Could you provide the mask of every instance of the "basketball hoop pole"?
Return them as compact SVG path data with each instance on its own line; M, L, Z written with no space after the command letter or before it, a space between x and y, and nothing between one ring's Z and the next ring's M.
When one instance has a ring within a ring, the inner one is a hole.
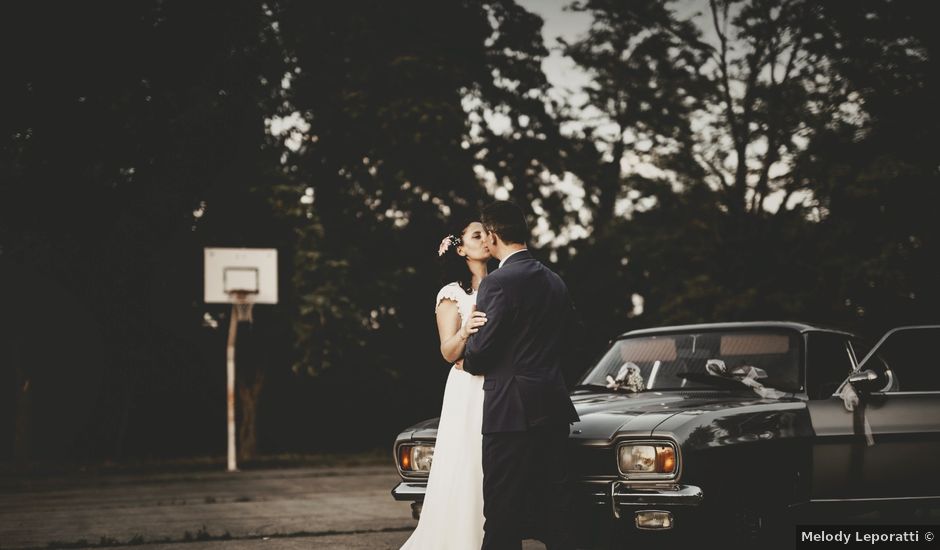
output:
M227 347L227 471L232 472L237 472L236 454L235 431L236 414L235 416L235 349L237 334L238 318L236 310L236 306L233 302L230 318L230 322Z
M236 446L235 369L237 330L239 321L252 322L252 315L254 291L234 290L229 292L232 306L227 347L227 472L237 472Z

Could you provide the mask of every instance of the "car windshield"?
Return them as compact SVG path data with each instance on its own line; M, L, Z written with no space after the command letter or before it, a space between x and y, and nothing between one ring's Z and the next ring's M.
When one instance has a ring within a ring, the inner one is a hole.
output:
M733 380L753 376L762 386L788 392L800 391L799 358L800 334L784 331L711 332L668 334L625 338L615 341L597 365L588 371L579 385L597 387L614 386L632 391L679 389L701 389L734 386Z

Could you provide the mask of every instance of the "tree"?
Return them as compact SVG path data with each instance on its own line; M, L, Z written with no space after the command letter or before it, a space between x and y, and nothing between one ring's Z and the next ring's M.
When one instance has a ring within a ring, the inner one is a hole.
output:
M875 206L893 196L895 218L887 222L891 229L867 227L867 233L887 251L920 247L933 227L921 220L917 232L901 219L918 210L921 198L933 197L927 177L928 155L918 154L918 168L911 165L911 139L902 140L909 152L870 164L873 150L848 144L878 127L885 131L880 139L896 140L901 129L888 123L907 100L924 109L917 82L930 82L936 73L916 44L931 44L911 14L921 8L900 9L890 1L838 7L794 0L713 1L702 14L684 15L655 3L578 2L572 9L591 12L595 21L587 36L564 49L596 79L588 104L604 118L585 134L609 155L605 168L581 177L594 201L593 251L578 261L602 266L603 280L596 285L619 310L629 315L631 296L642 296L645 313L631 322L620 315L618 329L635 324L784 317L860 326L856 300L865 293L843 276L866 257L851 241L864 228L832 219ZM876 263L897 277L918 271L925 265L884 257ZM868 193L860 171L878 175L872 202L841 203L846 193ZM611 214L618 199L627 211L620 218ZM592 302L592 312L610 308L597 297ZM876 271L865 270L864 285L879 278ZM838 291L820 293L819 288L842 284ZM907 182L889 190L884 183ZM867 147L887 145L867 140ZM934 134L922 143L937 143Z
M705 54L694 46L699 44L699 31L692 22L679 20L664 3L651 0L627 3L599 0L573 3L569 9L590 12L594 18L590 32L581 40L571 44L563 42L564 52L592 75L592 83L586 90L589 106L599 114L600 122L589 128L586 138L603 144L604 165L594 181L588 180L593 202L592 224L595 232L601 235L615 216L616 201L623 196L623 164L628 151L652 161L664 169L681 158L686 164L681 177L700 176L689 161L692 142L691 115L701 107L703 96L709 92L707 80L698 74L698 69L704 62Z
M271 49L271 21L259 4L155 2L57 6L54 14L37 5L19 4L3 19L3 47L8 76L0 140L0 242L5 260L47 277L79 299L93 321L102 324L109 351L106 357L77 356L72 364L33 365L45 369L89 369L104 363L104 387L95 418L80 438L91 453L120 458L125 452L155 452L153 437L162 453L180 452L180 441L208 441L199 423L206 415L187 418L169 403L166 395L175 395L175 404L207 402L188 385L202 381L204 333L194 304L201 303L198 269L204 227L211 227L270 174L272 149L266 147L264 116L272 111L272 86L282 75L279 52ZM49 454L62 455L74 449L61 445ZM81 322L65 311L64 323ZM219 413L225 394L219 391Z
M875 336L898 324L936 322L940 299L934 282L938 276L936 235L940 234L935 205L940 198L940 176L936 169L936 144L940 136L940 112L934 99L938 90L938 39L928 23L927 4L869 1L853 6L825 6L825 21L841 47L829 56L864 111L856 123L843 122L826 127L794 164L801 177L814 183L814 194L824 211L824 219L814 227L816 237L823 245L819 269L828 276L819 280L819 293L830 298L823 301L831 318Z

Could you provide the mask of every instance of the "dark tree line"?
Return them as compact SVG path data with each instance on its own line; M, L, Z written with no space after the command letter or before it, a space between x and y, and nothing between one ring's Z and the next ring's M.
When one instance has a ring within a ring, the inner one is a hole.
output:
M524 207L546 243L536 252L565 276L588 327L583 363L568 366L572 381L612 336L630 328L670 323L782 318L844 326L873 338L890 325L938 320L938 194L937 40L924 2L817 3L797 0L703 1L694 15L671 3L586 0L570 6L594 18L588 33L571 43L545 44L541 19L509 0L391 3L157 1L63 6L52 13L24 3L2 22L6 96L0 119L0 278L11 297L3 332L0 459L113 459L218 453L222 450L225 308L201 304L202 246L266 246L280 249L281 304L256 310L256 323L245 327L239 375L242 453L381 447L403 425L436 414L446 369L437 352L432 300L439 286L435 252L449 217L504 194ZM553 101L540 64L558 46L593 78L584 106ZM273 131L280 117L303 121L285 134ZM574 182L581 205L559 181Z
M4 283L19 304L7 312L3 345L18 358L4 363L3 407L16 402L18 431L32 432L29 443L3 435L0 449L23 457L117 457L179 452L183 447L202 454L218 448L211 435L225 417L207 405L206 387L220 387L214 352L225 341L201 328L199 263L204 245L274 243L278 229L266 204L267 188L277 173L277 153L265 132L264 117L278 106L269 83L280 80L282 57L270 30L271 18L254 3L100 2L89 5L12 5L2 23L5 76L2 127L0 234ZM98 337L81 336L92 325ZM80 416L82 425L62 428ZM274 348L288 346L290 339L282 339Z
M919 20L926 15L927 3L867 2L844 5L796 1L712 2L703 5L695 26L658 2L588 2L574 5L593 14L595 25L582 41L564 46L571 56L598 77L589 101L617 129L586 128L585 136L606 141L606 158L585 183L597 199L594 232L571 261L587 274L606 264L604 285L573 285L588 291L594 319L607 318L612 326L775 318L799 319L851 328L873 337L896 323L936 321L936 261L938 175L936 167L937 109L929 99L936 90L936 40ZM659 173L624 172L619 161L631 156L647 160ZM612 198L632 197L636 207L631 216L611 216ZM644 315L629 318L631 293L644 296ZM613 302L624 306L620 312L609 306L611 288L620 290Z

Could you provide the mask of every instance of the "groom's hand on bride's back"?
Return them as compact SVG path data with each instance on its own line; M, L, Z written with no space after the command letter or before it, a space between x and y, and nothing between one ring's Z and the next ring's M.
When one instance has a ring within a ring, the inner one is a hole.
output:
M485 312L477 310L475 304L472 308L470 316L461 328L460 335L462 339L466 340L473 334L479 331L482 326L486 324L487 320Z

